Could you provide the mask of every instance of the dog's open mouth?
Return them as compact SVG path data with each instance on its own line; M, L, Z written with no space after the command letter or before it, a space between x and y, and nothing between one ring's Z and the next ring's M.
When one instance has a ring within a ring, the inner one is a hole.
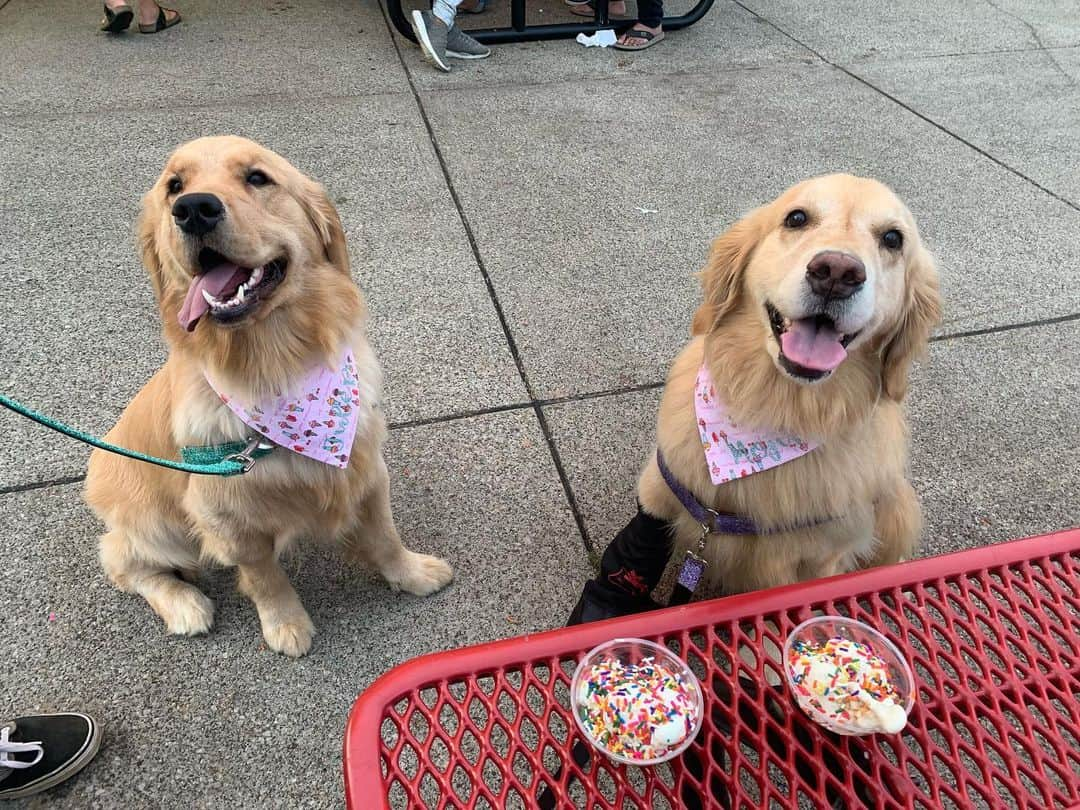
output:
M780 346L779 361L784 370L793 376L809 380L821 380L833 372L847 356L846 348L859 333L846 334L839 332L833 319L824 314L793 320L786 317L771 303L766 303L766 309L773 334Z
M252 312L263 302L285 277L287 259L283 256L259 267L247 268L235 264L216 251L205 247L199 254L200 273L192 280L179 314L180 325L187 331L193 331L202 316L208 314L214 321L225 324L239 321Z

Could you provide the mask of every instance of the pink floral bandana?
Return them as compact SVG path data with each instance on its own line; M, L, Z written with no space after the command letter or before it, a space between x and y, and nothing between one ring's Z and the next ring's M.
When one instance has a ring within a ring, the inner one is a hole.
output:
M730 419L722 403L717 399L714 386L707 368L703 364L696 378L694 403L698 427L713 485L717 485L772 468L802 456L816 448L817 444L792 436L762 431L738 425Z
M355 361L350 350L346 350L337 371L317 366L293 387L292 392L257 403L248 403L224 393L207 377L208 382L226 406L244 422L274 443L294 452L336 467L347 467L357 426L360 400Z

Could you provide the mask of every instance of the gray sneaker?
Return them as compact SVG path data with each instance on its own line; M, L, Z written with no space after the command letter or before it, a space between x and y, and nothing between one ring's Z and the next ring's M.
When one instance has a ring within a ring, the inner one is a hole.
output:
M442 21L429 11L413 10L411 16L411 24L424 57L437 68L445 72L449 72L451 68L446 61L447 52L448 28Z
M490 49L467 34L455 25L448 31L445 47L445 52L448 56L461 59L482 59L490 56Z

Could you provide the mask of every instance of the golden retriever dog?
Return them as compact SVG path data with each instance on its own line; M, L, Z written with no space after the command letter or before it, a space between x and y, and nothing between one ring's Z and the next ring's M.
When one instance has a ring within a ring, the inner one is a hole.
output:
M355 374L355 434L344 465L334 465L276 445L245 474L228 477L189 474L97 451L90 456L85 498L107 527L99 548L105 573L121 590L141 594L173 633L193 635L210 630L214 605L191 581L203 561L238 567L238 588L255 603L267 646L292 657L306 654L316 629L280 565L278 557L299 539L331 541L348 558L362 558L379 571L394 588L425 596L449 584L453 572L444 560L406 550L398 535L391 511L387 468L381 455L387 428L379 405L381 372L365 336L365 309L362 295L352 279L342 225L323 188L273 152L237 136L197 139L177 149L144 199L138 234L141 257L155 289L168 350L167 362L135 396L107 437L110 442L161 458L178 459L182 448L249 442L255 431L225 404L229 397L250 402L273 400L317 368L331 369L351 352Z
M748 535L708 535L702 553L708 564L706 577L726 592L741 592L835 574L863 566L893 563L913 554L922 528L920 503L907 478L909 448L904 403L911 364L925 350L932 327L941 319L937 272L908 209L882 183L845 174L808 179L742 219L716 240L702 275L704 300L693 319L692 338L674 362L664 389L657 422L656 442L671 473L705 507L751 519L762 532ZM818 447L772 468L717 485L713 484L695 414L696 378L704 363L732 422L770 432L798 436ZM639 477L638 496L644 512L668 522L677 559L698 546L704 532L663 477L653 452Z

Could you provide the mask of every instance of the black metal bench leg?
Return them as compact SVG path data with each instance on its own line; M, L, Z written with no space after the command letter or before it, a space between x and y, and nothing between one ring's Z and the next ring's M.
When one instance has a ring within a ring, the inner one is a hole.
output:
M469 33L480 42L488 45L504 43L573 38L580 33L592 34L599 28L614 28L618 33L630 27L634 21L611 21L608 9L609 0L596 0L596 13L593 20L585 22L536 25L526 25L526 0L510 0L512 27L480 29L470 29ZM664 18L662 25L666 31L675 31L686 27L698 21L709 11L715 0L701 0L685 15ZM416 41L407 17L402 7L402 0L385 0L391 22L401 35L411 41Z

